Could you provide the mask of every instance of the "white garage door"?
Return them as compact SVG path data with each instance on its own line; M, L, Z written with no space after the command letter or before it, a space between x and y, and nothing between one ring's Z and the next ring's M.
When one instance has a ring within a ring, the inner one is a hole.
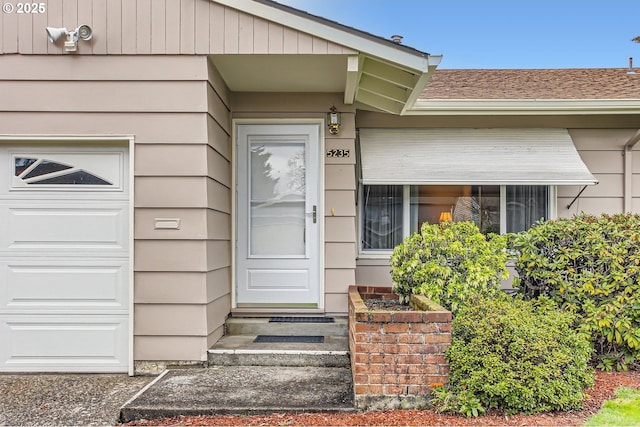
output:
M129 192L127 147L101 146L12 145L0 144L0 371L126 372L128 367L129 295Z

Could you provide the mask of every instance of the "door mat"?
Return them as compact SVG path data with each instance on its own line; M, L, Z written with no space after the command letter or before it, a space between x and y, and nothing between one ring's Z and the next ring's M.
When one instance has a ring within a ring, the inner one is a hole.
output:
M271 317L268 322L281 323L333 323L335 322L334 318L330 317Z
M256 343L324 343L324 336L289 336L267 335L258 335L253 342Z

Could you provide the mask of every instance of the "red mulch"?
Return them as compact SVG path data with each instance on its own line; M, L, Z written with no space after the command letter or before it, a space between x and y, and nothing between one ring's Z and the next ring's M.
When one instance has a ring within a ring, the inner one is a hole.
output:
M615 389L622 386L640 389L640 371L631 372L596 372L595 386L587 391L588 397L584 402L584 408L578 411L547 413L532 415L521 415L507 416L498 411L489 411L487 415L475 418L442 414L429 410L399 410L380 412L370 412L343 414L323 413L283 414L279 413L262 416L231 416L227 415L209 416L184 416L172 418L136 421L123 425L154 426L288 426L456 426L579 426L599 410L605 401L613 398Z

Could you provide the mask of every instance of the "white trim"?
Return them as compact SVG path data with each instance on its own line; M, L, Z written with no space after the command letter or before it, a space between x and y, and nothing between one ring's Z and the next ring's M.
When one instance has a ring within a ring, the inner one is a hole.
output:
M411 69L426 72L430 66L438 66L442 56L433 56L417 51L411 52L406 48L392 46L393 41L385 42L367 38L362 35L355 34L347 30L345 26L339 24L335 25L330 25L286 11L270 5L251 0L210 0L216 3L247 13L254 15L285 26L353 49L373 56L380 57Z
M299 118L265 119L237 118L232 120L232 190L231 222L232 226L231 235L231 269L232 309L238 309L236 296L237 286L236 280L237 222L237 181L236 177L237 171L237 131L238 125L265 124L307 124L318 125L319 131L319 146L318 193L318 200L317 211L319 230L318 264L319 262L318 310L325 310L325 251L324 210L325 184L324 180L325 162L325 120L314 118Z
M444 100L418 99L412 106L405 111L404 115L482 115L491 114L524 115L534 114L541 115L551 115L572 113L593 114L640 114L640 99L613 99L591 100L569 100L563 99L543 100L537 99L491 100Z
M500 211L500 234L505 234L507 229L507 225L506 190L506 185L500 185L500 199L499 203Z

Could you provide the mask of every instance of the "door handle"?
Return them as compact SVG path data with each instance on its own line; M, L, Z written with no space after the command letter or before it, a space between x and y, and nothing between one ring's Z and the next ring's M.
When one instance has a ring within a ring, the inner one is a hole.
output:
M313 205L312 214L313 223L317 223L317 206L315 205Z

